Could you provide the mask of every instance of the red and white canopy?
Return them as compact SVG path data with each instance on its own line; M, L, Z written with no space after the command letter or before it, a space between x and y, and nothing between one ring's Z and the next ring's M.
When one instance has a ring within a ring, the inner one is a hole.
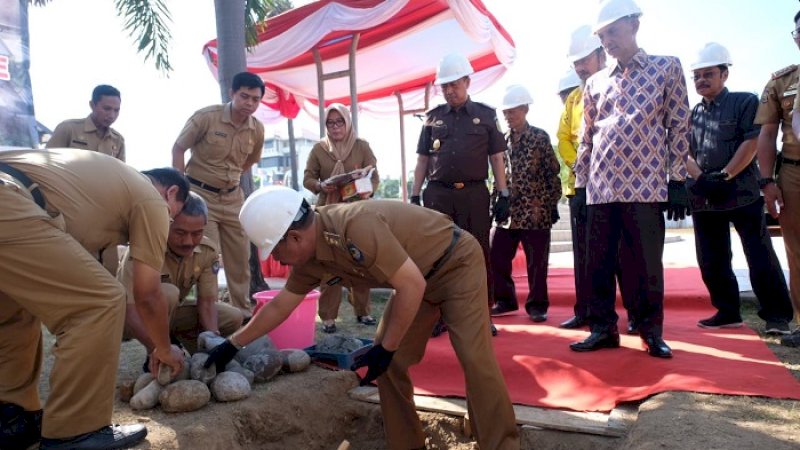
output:
M515 59L515 47L511 37L479 0L321 0L268 19L266 31L259 36L259 43L247 56L247 70L260 75L267 85L267 92L257 116L264 122L275 122L284 117L295 118L301 107L316 118L318 107L318 82L312 49L317 48L320 54L324 73L347 70L352 33L360 33L355 66L359 110L377 115L396 115L398 110L397 92L402 95L404 109L424 108L425 85L434 81L436 67L441 57L452 52L460 52L470 60L475 71L471 78L470 93L476 93L488 87L502 76ZM338 102L350 105L349 78L339 78L324 82L325 103ZM217 73L217 42L213 39L204 48L204 54L215 77Z

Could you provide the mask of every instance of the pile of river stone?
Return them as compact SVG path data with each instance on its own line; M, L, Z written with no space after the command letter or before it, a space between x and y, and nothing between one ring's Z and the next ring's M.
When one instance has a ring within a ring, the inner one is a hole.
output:
M175 378L171 377L168 366L163 366L156 377L149 373L144 373L133 383L121 383L120 388L120 396L123 401L129 401L132 410L141 410L152 409L159 405L165 412L187 412L202 408L213 398L219 402L237 401L246 398L250 395L253 383L259 383L269 381L280 373L291 373L305 370L310 364L310 357L305 351L297 349L278 350L267 335L255 340L238 352L235 358L225 368L224 372L218 373L214 364L207 368L202 367L208 358L208 351L223 342L225 339L210 332L204 332L198 336L198 351L190 357L187 351L183 369Z

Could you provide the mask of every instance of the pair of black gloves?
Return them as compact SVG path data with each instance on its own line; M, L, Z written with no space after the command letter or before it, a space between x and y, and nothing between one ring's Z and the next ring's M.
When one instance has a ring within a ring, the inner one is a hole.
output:
M681 220L690 215L690 206L688 194L683 181L678 181L672 180L668 182L668 201L663 205L667 213L667 219L676 221ZM573 199L574 204L576 209L580 211L585 210L586 204L586 188L576 188L576 193Z
M728 174L720 171L713 171L715 172L702 173L689 188L693 194L704 197L712 204L719 204L724 202L730 198L735 194L736 185L728 179Z
M498 223L502 223L508 220L510 216L510 196L498 196L493 209L493 216L494 220ZM412 195L410 198L410 202L416 205L421 206L420 195Z
M356 358L350 369L354 371L367 365L368 369L366 375L360 382L360 386L365 386L373 381L385 372L388 368L395 352L386 350L380 343L372 346L366 353ZM208 368L213 364L215 365L218 373L223 371L227 365L235 356L239 350L234 346L228 338L223 343L210 350L206 361L203 367Z

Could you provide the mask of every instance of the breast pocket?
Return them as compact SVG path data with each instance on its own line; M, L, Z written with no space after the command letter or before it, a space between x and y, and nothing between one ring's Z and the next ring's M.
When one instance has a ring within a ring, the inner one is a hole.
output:
M719 127L718 134L720 141L732 141L736 139L737 135L737 122L733 120L724 120L719 122Z
M207 156L222 157L227 154L230 149L230 136L224 132L210 130L205 136L204 140L206 144L206 148L209 153L210 154Z
M486 157L488 153L488 139L489 133L487 128L483 126L474 126L467 129L466 133L468 142L466 147L468 148L472 156L481 157Z

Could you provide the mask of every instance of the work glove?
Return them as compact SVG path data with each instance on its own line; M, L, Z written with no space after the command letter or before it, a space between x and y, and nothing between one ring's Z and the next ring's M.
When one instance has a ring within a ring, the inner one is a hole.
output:
M688 193L685 188L685 183L682 181L670 180L668 183L668 200L666 205L667 219L676 221L683 220L686 216L690 215L689 206L689 200Z
M689 189L695 194L706 198L712 204L718 204L723 202L732 196L735 190L735 184L727 179L727 174L717 171L716 172L704 173L700 175Z
M362 367L367 366L368 370L364 378L361 379L360 386L364 386L369 384L385 372L388 368L395 352L386 350L380 343L372 347L364 354L356 358L350 369L354 371Z
M507 221L510 215L509 196L498 196L493 209L493 216L495 221L499 224L501 224Z
M410 198L410 203L416 205L421 206L421 200L419 195L412 195Z
M216 366L217 373L224 371L227 365L235 356L239 350L233 345L229 339L226 339L223 343L215 347L208 352L208 358L204 364L203 367L207 369L214 363Z

